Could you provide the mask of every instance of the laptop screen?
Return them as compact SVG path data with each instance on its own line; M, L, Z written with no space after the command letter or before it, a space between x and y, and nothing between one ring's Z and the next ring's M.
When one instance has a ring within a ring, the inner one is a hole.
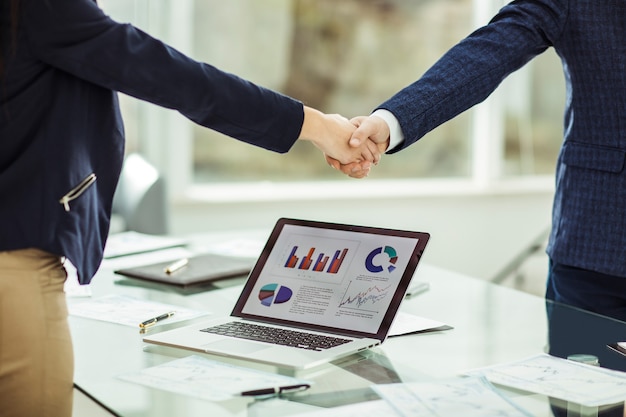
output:
M251 273L233 312L235 316L308 329L354 336L384 339L402 300L429 238L427 233L289 219L279 219L263 251Z

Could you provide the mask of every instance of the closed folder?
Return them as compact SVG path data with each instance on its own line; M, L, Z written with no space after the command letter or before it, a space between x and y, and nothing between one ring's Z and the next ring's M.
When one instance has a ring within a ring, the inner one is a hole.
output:
M161 262L148 265L119 269L114 272L118 274L133 278L183 287L198 285L229 278L240 277L248 274L254 265L255 259L215 254L212 253L193 256L188 259L188 263L183 267L170 273L166 272L167 267L171 265L176 261Z

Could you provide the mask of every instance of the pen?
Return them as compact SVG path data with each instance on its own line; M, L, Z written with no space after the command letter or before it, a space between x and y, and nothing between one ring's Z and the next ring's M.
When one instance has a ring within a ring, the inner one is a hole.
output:
M626 342L618 342L607 345L608 348L622 355L626 356Z
M167 274L171 274L177 271L186 266L189 262L187 258L184 258L177 261L176 261L169 265L164 268L164 272Z
M408 289L406 294L405 296L407 299L425 292L429 290L430 286L428 282L423 282L423 281L417 283Z
M298 384L294 385L268 388L246 391L240 393L241 396L258 396L273 395L293 392L302 391L310 388L310 384Z
M174 315L174 311L172 311L150 319L143 322L139 324L139 327L143 329L151 326L157 323L158 322L168 318Z

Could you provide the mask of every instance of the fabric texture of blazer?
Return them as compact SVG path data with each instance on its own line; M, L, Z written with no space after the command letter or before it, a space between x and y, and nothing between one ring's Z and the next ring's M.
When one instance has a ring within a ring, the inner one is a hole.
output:
M618 0L516 0L503 7L487 25L477 30L451 49L417 81L399 92L379 107L394 113L400 124L406 141L391 152L396 152L412 144L434 128L485 99L506 77L549 48L553 48L561 59L565 76L567 96L564 117L564 139L556 166L556 187L553 208L552 227L547 253L555 262L603 273L626 277L626 172L624 168L626 157L626 2Z
M299 136L304 117L303 103L258 86L206 64L197 62L132 26L113 21L91 0L22 0L16 42L4 47L5 68L0 90L0 251L34 247L68 258L77 268L80 282L84 284L90 281L100 264L109 226L112 198L120 173L124 150L124 133L116 92L120 92L179 112L194 122L248 143L281 153L287 152ZM8 27L9 1L0 3L1 27Z

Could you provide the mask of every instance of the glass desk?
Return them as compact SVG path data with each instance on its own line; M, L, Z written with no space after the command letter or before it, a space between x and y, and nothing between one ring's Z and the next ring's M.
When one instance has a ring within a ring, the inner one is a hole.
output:
M293 375L315 382L308 391L262 400L246 397L219 402L213 402L146 387L121 380L118 375L143 369L198 353L144 344L138 328L71 316L70 321L75 353L75 383L82 391L116 415L137 417L206 416L287 416L307 411L378 399L370 385L398 382L425 382L459 377L464 370L518 360L550 350L555 356L566 357L572 354L591 354L598 357L601 366L626 371L626 358L608 349L606 344L626 340L626 323L547 302L542 298L422 263L414 279L430 282L430 290L403 302L401 311L446 323L454 329L392 337L371 351ZM216 285L188 291L162 285L139 282L114 274L106 261L91 285L93 297L118 294L222 314L230 313L245 277L223 281ZM551 401L545 396L498 387L508 397L535 416L624 416L623 403L591 410L557 401ZM290 374L273 367L199 354L205 357L261 370ZM164 324L148 331L161 331L201 319L181 323ZM68 298L68 303L84 302L85 298ZM551 309L551 322L547 320L546 309Z

